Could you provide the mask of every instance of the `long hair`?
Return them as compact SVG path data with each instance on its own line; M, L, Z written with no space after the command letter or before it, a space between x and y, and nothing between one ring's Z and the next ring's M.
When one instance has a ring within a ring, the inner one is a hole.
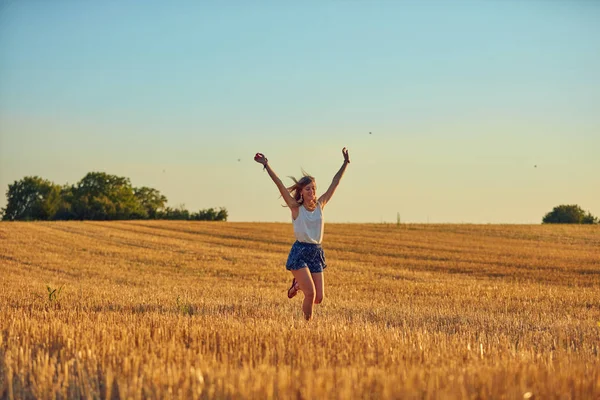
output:
M311 183L315 183L315 178L307 173L302 169L303 176L298 180L292 176L288 176L294 181L294 185L286 188L298 204L302 204L304 201L301 194L303 188Z

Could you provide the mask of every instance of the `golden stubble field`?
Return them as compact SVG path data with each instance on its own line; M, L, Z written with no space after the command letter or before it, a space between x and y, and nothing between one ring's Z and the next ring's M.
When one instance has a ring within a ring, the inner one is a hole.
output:
M410 225L358 224L326 224L324 247L328 263L324 304L316 306L314 320L305 322L300 309L302 294L289 301L285 294L292 276L283 267L294 236L291 224L143 221L101 222L0 223L0 398L108 398L363 399L442 399L600 398L600 231L599 226Z

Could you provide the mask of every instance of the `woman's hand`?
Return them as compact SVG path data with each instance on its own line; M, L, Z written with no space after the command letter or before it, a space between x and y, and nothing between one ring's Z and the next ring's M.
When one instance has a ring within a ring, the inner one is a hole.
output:
M263 153L256 153L255 157L254 155L254 160L264 166L267 164L268 160Z
M342 150L342 153L344 157L344 162L349 163L350 163L349 155L348 151L346 147L345 146Z

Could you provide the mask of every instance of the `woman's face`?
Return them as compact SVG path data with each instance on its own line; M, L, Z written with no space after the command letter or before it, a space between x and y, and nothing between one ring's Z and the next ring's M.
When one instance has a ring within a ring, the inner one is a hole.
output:
M304 200L304 202L309 202L316 201L316 184L314 181L306 185L302 190L302 196Z

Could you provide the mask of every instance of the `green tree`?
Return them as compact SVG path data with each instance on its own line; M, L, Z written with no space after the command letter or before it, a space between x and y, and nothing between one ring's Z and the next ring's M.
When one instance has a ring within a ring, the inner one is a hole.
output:
M167 200L168 199L157 190L152 188L146 187L139 188L134 188L134 195L137 200L145 211L149 219L155 219L163 211L164 211Z
M132 219L147 218L147 213L136 197L134 191L128 178L120 177L100 172L90 172L73 188L73 195L72 210L78 219L87 220L95 220Z
M77 215L73 209L74 195L74 189L73 185L67 185L62 186L60 194L61 199L59 208L54 217L55 220L70 220L77 219Z
M549 223L584 224L592 224L597 222L597 218L592 215L588 212L586 213L579 205L559 205L543 217L542 223L546 224Z
M7 193L7 206L2 210L3 220L45 220L52 219L60 207L61 199L61 188L53 183L37 176L30 176L10 184Z

